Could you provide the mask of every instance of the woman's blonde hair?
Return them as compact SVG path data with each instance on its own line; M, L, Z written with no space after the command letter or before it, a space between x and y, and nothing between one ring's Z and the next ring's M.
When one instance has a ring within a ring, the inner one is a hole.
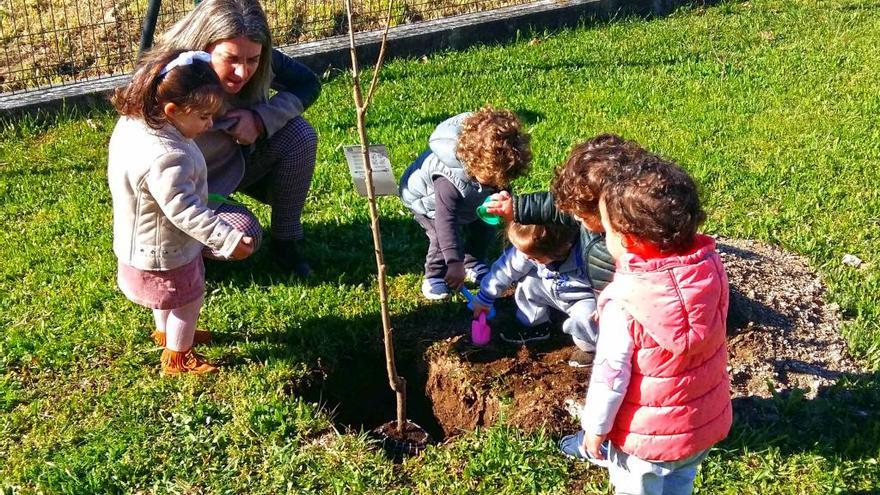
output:
M182 50L207 50L208 46L215 42L244 36L262 46L259 65L251 78L236 96L239 101L249 104L267 100L269 87L273 76L271 68L272 50L271 36L266 15L257 0L205 0L196 6L194 10L176 23L162 35L158 44L164 48Z

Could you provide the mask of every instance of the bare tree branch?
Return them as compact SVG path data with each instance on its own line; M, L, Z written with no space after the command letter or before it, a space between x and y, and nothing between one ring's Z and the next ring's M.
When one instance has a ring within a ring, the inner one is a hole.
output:
M397 431L402 437L406 420L406 380L398 375L393 344L393 328L391 327L386 280L386 268L382 245L378 211L372 174L372 168L369 155L369 143L365 122L366 112L377 84L379 72L384 56L388 28L390 24L391 6L390 2L385 32L381 43L379 59L375 67L367 101L363 101L353 24L353 12L351 0L345 0L349 31L350 51L352 63L352 89L356 110L357 126L361 147L361 152L364 165L366 188L377 269L381 317L383 330L383 337L389 385L396 395L397 415Z
M389 0L388 9L385 21L385 29L384 29L380 45L380 49L377 61L373 71L373 75L372 79L365 103L365 107L369 107L377 85L380 69L383 64L387 42L387 37L391 22L392 14L392 10L394 2L393 0Z
M352 71L354 100L357 112L361 112L363 105L359 75L359 69L356 51L356 45L354 37L353 16L353 12L351 0L345 0L347 16L350 46L350 53L352 66L351 73Z

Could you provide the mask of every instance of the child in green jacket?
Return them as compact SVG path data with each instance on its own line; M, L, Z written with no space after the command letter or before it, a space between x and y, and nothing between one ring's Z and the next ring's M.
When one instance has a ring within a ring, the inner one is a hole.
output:
M614 273L614 262L607 250L598 208L599 200L603 188L608 179L642 147L634 142L625 140L615 134L602 134L574 147L564 165L557 168L550 192L539 192L513 196L505 191L491 195L492 201L486 205L488 212L501 216L506 220L524 224L560 224L577 226L580 230L580 249L588 280L597 293L610 283Z

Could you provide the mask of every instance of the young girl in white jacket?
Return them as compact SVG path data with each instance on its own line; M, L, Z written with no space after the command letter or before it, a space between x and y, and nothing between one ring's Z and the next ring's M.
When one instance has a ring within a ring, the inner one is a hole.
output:
M203 155L192 139L212 126L212 117L223 101L223 91L206 52L173 52L148 53L129 85L116 91L112 101L121 116L109 141L108 180L113 201L114 225L113 249L118 259L118 285L129 300L153 310L156 329L153 337L164 349L161 359L163 374L216 372L216 368L191 350L195 340L206 343L210 338L209 332L195 330L204 297L205 283L202 250L204 245L231 259L244 259L253 252L253 240L223 221L208 206L207 172Z

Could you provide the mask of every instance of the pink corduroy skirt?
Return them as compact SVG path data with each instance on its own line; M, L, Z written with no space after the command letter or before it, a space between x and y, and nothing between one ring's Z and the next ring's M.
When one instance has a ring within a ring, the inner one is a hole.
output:
M118 267L118 286L128 299L137 304L153 309L168 310L182 307L203 296L205 292L205 269L202 257L198 256L191 261L184 265L170 270L161 271L157 270L141 270L119 262Z

